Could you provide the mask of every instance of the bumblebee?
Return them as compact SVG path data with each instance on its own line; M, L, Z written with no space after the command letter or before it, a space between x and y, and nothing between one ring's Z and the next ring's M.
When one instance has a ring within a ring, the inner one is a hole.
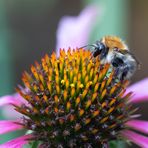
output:
M95 44L83 46L83 48L90 46L93 48L92 53L92 58L99 56L100 60L101 60L101 64L109 63L111 64L111 68L113 68L115 72L115 76L120 80L122 81L125 80L130 80L133 75L137 69L139 65L139 63L135 57L130 51L126 44L118 37L114 36L104 36L100 41L96 41L96 43Z

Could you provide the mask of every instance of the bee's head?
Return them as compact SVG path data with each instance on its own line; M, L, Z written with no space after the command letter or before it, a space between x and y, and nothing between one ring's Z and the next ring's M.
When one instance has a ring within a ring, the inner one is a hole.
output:
M94 50L93 56L95 57L103 53L104 52L108 52L108 50L106 50L106 47L104 43L100 41L96 41L96 43L92 45L95 47L95 52Z
M103 37L100 41L98 41L94 44L92 45L95 47L95 51L93 52L93 56L96 57L97 55L101 55L100 56L101 61L102 59L106 58L106 57L110 52L114 52L114 56L115 54L119 54L120 51L128 51L128 49L126 45L120 38L113 36L107 36Z

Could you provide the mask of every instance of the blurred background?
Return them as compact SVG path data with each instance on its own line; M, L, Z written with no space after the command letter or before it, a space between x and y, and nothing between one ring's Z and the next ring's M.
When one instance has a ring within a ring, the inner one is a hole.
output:
M132 83L142 79L148 76L148 70L147 66L148 58L147 59L148 51L148 1L146 0L105 0L76 0L74 1L64 0L0 0L0 96L13 93L15 92L15 87L21 83L21 78L23 70L28 70L29 72L30 65L34 63L35 60L39 61L42 56L46 53L51 53L55 49L56 45L56 32L60 19L64 16L70 15L71 16L77 16L81 12L83 8L92 3L94 3L100 7L102 12L100 18L96 17L96 23L89 37L89 43L93 43L100 38L105 35L116 35L121 37L129 46L132 51L136 56L139 60L141 64L141 70L138 71L133 78ZM142 118L148 120L146 105L141 103L139 111L143 114Z

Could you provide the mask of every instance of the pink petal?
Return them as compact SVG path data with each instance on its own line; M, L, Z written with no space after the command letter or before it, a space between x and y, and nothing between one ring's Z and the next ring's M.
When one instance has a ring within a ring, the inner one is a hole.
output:
M127 92L129 92L131 91L135 94L134 95L130 100L130 102L134 102L133 103L137 102L146 101L147 100L148 102L148 78L146 78L140 81L135 84L131 85L133 86L128 87Z
M126 122L126 125L138 131L148 134L148 122L146 121L136 120L133 120Z
M6 96L0 97L0 106L2 106L10 104L16 105L20 105L21 103L20 99L17 99L18 95L17 97L14 95L8 95ZM21 96L20 95L20 97L21 97Z
M28 143L28 140L26 140L32 137L32 135L25 135L23 136L22 136L18 138L12 140L0 145L0 148L23 148L23 145Z
M3 106L1 109L1 111L2 115L6 118L4 119L13 120L20 119L23 115L22 114L18 112L14 109L15 107L11 105L7 105L9 106ZM10 115L10 113L11 113L11 114Z
M21 94L16 93L15 94L9 95L4 96L0 97L0 106L12 104L15 105L21 105L22 103L27 104L27 101L25 99L24 100L22 96L19 95ZM21 91L24 91L25 94L28 90L29 89L25 89Z
M120 133L126 138L139 146L143 148L148 148L148 138L139 134L136 133L128 130L125 130Z
M85 45L88 44L89 35L92 27L94 25L96 18L99 18L100 12L101 12L99 7L92 5L87 7L79 14L81 15L74 17L70 16L66 16L61 19L59 25L57 32L57 48L56 46L57 51L57 55L59 55L59 49L62 48L68 49L70 47L74 48L76 47L80 47Z
M14 122L19 122L17 121L3 120L1 120L0 123L0 134L2 134L17 130L18 130L23 128L24 127Z
M1 97L0 98L0 106L4 107L2 109L2 113L6 118L11 119L17 119L23 115L14 110L14 106L13 108L12 103L13 105L17 105L20 106L22 104L26 104L26 105L28 104L26 100L21 97L18 93L16 93L14 94ZM29 90L25 89L24 88L24 93ZM11 111L11 115L10 113Z
M15 110L14 111L14 106L11 105L16 105L20 106L22 104L29 105L27 101L21 96L20 95L19 93L16 93L14 94L1 97L0 98L0 106L2 106L2 115L5 116L6 119L13 119L11 120L17 119L23 116L21 115L23 114L21 114ZM27 93L30 91L28 88L22 88L21 91L26 94ZM11 115L10 113L11 111Z

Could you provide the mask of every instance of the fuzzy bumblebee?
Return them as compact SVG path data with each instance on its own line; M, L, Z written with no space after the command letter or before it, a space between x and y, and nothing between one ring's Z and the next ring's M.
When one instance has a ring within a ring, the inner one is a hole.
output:
M141 66L140 65L138 61L135 57L131 52L128 47L119 37L113 36L104 36L100 41L96 41L96 43L95 44L83 46L84 47L92 46L93 47L92 52L92 57L100 56L99 57L100 59L102 64L109 63L111 64L111 68L115 71L116 74L114 75L121 81L126 80L130 80L135 72L136 72L137 68Z
M114 83L115 79L115 73L113 69L108 75L108 71L111 65L108 63L102 64L99 58L90 59L92 53L83 49L77 49L73 50L69 49L67 52L61 49L59 58L53 53L50 58L47 54L42 60L40 64L36 62L35 66L31 66L31 74L24 72L22 80L25 86L25 90L20 87L16 89L19 93L27 102L20 106L15 106L15 109L19 112L24 115L22 124L26 130L30 130L33 136L29 141L40 141L40 143L43 148L60 148L71 147L69 148L78 147L86 148L97 147L107 147L110 140L122 139L121 131L127 128L124 123L132 118L131 117L134 111L128 101L131 93L125 94L125 88L127 85L128 81Z

